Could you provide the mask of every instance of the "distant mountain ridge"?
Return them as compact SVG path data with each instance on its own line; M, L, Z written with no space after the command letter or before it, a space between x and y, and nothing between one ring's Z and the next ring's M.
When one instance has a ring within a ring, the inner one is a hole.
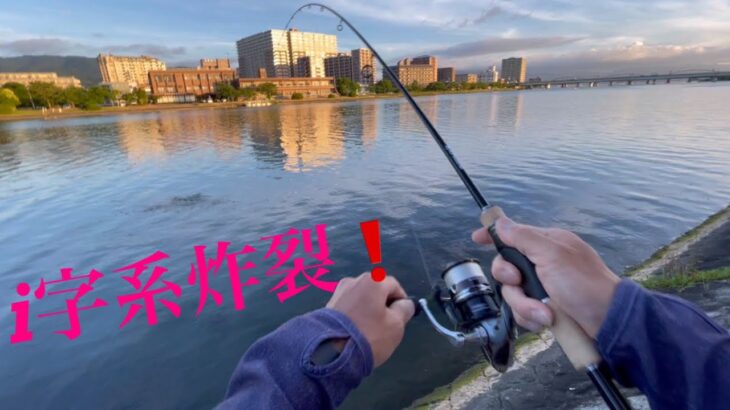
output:
M0 72L55 72L60 76L74 76L80 80L85 87L96 85L102 81L101 75L96 58L76 56L27 55L18 57L0 57Z

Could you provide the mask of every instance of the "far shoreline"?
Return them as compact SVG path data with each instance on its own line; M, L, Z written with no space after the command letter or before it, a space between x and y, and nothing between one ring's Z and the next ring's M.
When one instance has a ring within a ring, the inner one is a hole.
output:
M124 107L104 107L99 110L87 111L73 108L59 113L42 114L40 110L31 111L23 110L12 114L0 115L0 123L5 122L33 121L38 120L59 120L73 118L105 116L146 113L151 112L176 111L211 109L227 109L246 108L246 102L229 102L165 104L149 104L141 106L135 105ZM272 100L271 106L255 107L250 108L266 108L278 105L289 105L331 103L342 103L356 101L360 101L402 98L401 92L391 94L372 94L353 97L317 98L298 100ZM479 90L411 93L415 98L427 96L487 93L494 92L517 91L522 89L493 89L491 90Z

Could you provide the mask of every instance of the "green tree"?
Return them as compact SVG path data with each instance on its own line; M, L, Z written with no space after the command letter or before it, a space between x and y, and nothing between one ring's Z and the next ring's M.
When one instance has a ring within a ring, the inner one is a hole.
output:
M121 98L127 105L136 104L137 102L137 97L135 93L131 92L132 93L126 93L121 96Z
M431 82L433 83L429 83L426 87L425 90L430 91L443 91L447 90L447 84L443 82Z
M89 110L99 109L101 105L106 103L110 103L116 100L116 93L108 87L95 86L88 89L88 97L86 101L81 105L81 108Z
M86 104L89 99L89 95L88 91L82 88L74 87L70 87L62 91L62 103L69 104L76 107L82 107Z
M138 105L146 105L149 103L149 99L147 94L144 89L139 89L139 88L134 91L137 101Z
M358 95L360 89L360 85L348 78L338 78L336 82L336 87L339 94L345 96L354 97Z
M10 114L15 112L17 106L20 105L20 100L11 89L4 88L0 90L0 114Z
M370 91L371 91L377 94L381 94L392 93L397 91L397 89L392 82L392 81L388 79L382 80L377 82L377 83L370 87Z
M423 90L423 86L419 83L417 81L413 81L411 84L406 86L407 90L410 91L416 92L421 91Z
M215 89L215 94L218 99L226 99L230 101L235 100L237 96L237 90L229 83L225 82L221 82L216 84Z
M305 97L304 96L302 93L296 92L292 94L291 97L292 100L301 100Z
M247 87L238 90L239 96L243 97L244 99L249 100L254 99L256 96L256 88L254 87Z
M11 90L16 96L19 99L21 107L32 107L31 97L26 86L20 83L14 82L5 83L2 87L3 88Z
M267 82L268 83L263 83L259 85L256 87L256 91L263 94L268 98L270 98L274 95L277 94L277 88L275 84Z
M49 108L61 104L63 99L63 89L52 83L44 82L31 82L28 88L36 104Z

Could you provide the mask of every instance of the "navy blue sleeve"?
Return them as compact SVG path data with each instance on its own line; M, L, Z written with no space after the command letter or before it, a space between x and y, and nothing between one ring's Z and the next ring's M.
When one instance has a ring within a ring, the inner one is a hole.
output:
M342 403L349 392L360 384L361 380L373 371L373 358L370 345L349 318L340 312L325 308L291 319L276 330L255 342L242 357L233 374L224 400L217 409L332 409ZM333 362L323 365L314 365L311 361L312 352L325 340L349 338L341 354Z
M646 395L652 408L661 409L730 409L730 332L715 322L694 305L679 298L645 290L636 283L625 279L619 284L605 321L597 336L599 350L616 378L625 386L635 386Z

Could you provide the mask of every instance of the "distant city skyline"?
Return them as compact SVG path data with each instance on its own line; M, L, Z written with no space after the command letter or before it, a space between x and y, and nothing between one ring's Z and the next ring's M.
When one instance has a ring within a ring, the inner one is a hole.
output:
M357 2L334 0L326 2L351 19L390 64L410 55L431 54L437 56L444 67L455 66L459 73L480 72L508 57L524 55L530 62L528 76L556 77L601 74L660 72L694 69L730 70L730 3L722 0L649 0L637 4L620 0L581 2L574 0L540 2L536 0L492 1L479 4L462 0L447 2L434 0L419 2L418 6L400 0ZM236 41L244 37L274 28L282 28L290 15L303 1L250 1L214 0L201 4L158 0L152 3L135 0L100 5L87 0L71 0L40 6L27 2L13 3L13 7L0 7L0 56L39 55L77 55L93 57L100 53L156 56L172 66L193 66L201 56L227 57L236 62ZM338 35L338 48L345 50L363 47L347 29L338 33L336 18L313 11L297 17L293 25L304 30Z

